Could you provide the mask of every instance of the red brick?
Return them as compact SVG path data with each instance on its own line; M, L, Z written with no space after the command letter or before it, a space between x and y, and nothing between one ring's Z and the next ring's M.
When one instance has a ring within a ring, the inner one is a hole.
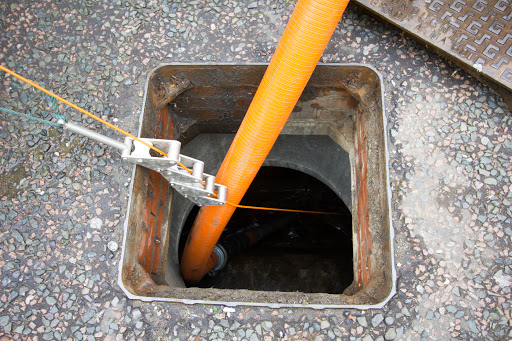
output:
M193 88L188 90L189 92L194 93L197 95L213 95L217 93L217 88L213 87L208 87L202 86L204 87L193 87Z
M152 214L150 217L149 230L148 235L146 241L145 251L144 262L144 267L145 271L149 273L151 270L151 263L154 243L154 239L156 231L156 220L155 218Z
M156 238L160 239L161 237L161 228L163 224L164 215L165 213L163 207L160 207L159 212L157 219L157 225Z
M151 196L150 198L148 194L148 199L150 200L146 200L144 209L143 214L143 218L144 226L147 226L149 223L149 218L151 211Z
M161 247L160 243L155 243L154 246L154 251L152 269L152 273L157 274L159 274L160 263L160 259Z
M336 107L339 108L346 109L350 109L356 107L356 103L354 99L349 97L345 97L343 98L339 98L336 103Z
M156 216L157 215L159 198L160 184L161 176L158 172L151 170L150 171L149 183L152 190L152 193L147 193L149 194L147 195L151 194L152 200L151 209L151 213Z
M251 102L251 98L240 98L237 102L236 106L239 108L247 108L249 107Z
M141 238L139 250L138 259L139 264L144 267L144 263L146 250L146 243L148 234L146 229L142 227L141 232Z
M172 118L169 114L169 123L168 123L166 139L174 139L174 123Z
M143 266L144 266L144 258L146 251L148 232L149 219L151 211L151 199L148 195L148 200L146 200L145 206L143 212L143 226L141 229L141 237L139 251L139 264Z
M160 111L159 116L159 120L161 120L161 133L157 135L157 138L163 139L167 139L168 133L168 106L164 106Z
M162 176L161 175L160 187L160 191L159 206L166 206L167 200L167 195L168 181Z

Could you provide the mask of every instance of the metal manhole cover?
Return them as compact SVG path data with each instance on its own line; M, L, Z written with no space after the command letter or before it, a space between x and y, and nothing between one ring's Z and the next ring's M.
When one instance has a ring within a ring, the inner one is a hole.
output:
M470 71L478 71L502 85L510 91L512 87L512 8L510 0L410 0L355 0L360 4L410 33L444 51Z

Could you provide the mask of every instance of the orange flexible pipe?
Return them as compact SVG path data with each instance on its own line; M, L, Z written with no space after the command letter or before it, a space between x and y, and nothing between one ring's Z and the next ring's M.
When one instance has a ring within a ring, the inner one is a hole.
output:
M232 203L239 204L266 158L298 100L318 62L349 1L345 0L299 0L245 117L218 172L216 179L218 183L228 187L227 200ZM189 235L182 257L181 268L183 278L190 283L196 283L217 264L217 257L212 253L213 249L234 212L236 207L229 205L205 207L201 209Z

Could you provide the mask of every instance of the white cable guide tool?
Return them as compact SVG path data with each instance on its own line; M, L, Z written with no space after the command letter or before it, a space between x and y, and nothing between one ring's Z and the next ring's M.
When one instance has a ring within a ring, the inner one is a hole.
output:
M215 177L204 173L204 162L184 155L180 155L181 143L175 140L169 140L141 138L141 140L165 152L167 156L162 155L157 157L150 154L150 148L136 140L126 136L124 143L118 141L71 122L66 122L61 119L57 122L63 125L63 127L75 133L92 139L118 149L121 150L121 155L123 160L151 169L160 173L166 178L171 186L181 194L199 206L205 206L222 205L226 204L226 198L227 190L226 186L220 185L215 183ZM179 165L179 163L192 170L192 175L184 168Z

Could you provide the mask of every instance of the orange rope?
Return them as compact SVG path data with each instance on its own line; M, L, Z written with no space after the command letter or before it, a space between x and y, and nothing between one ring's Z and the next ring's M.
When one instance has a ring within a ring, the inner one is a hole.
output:
M239 205L226 201L226 204L238 208L252 209L259 210L266 210L277 211L290 212L305 213L316 214L337 215L343 215L345 214L334 212L312 211L303 210L287 209L273 208L263 207L251 206Z
M144 141L108 122L80 107L70 102L46 89L14 72L1 65L0 66L0 70L1 70L30 85L48 95L53 97L63 103L96 120L121 133L145 145L155 151L165 156L168 154ZM237 205L226 201L226 204L239 208L243 208L261 210L268 210L279 211L294 212L307 213L322 214L341 215L341 213L329 212L310 211L286 209L273 208ZM180 162L177 164L191 174L193 174L191 170ZM202 182L203 186L204 182Z
M48 95L53 97L63 103L100 122L121 133L143 144L157 152L167 157L167 154L157 148L127 132L111 124L97 116L83 109L59 96L46 89L42 87L30 80L25 78L10 70L1 65L0 64L0 69L7 73L24 82L30 85ZM183 167L188 170L187 168L180 164Z

